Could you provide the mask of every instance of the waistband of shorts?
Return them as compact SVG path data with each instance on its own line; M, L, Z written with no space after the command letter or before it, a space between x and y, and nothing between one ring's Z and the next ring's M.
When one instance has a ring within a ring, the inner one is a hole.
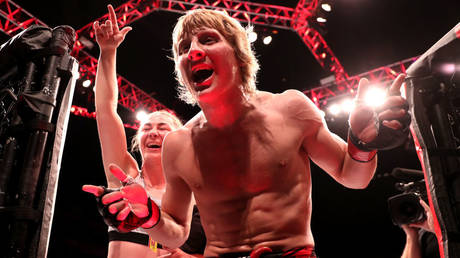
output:
M254 250L250 252L239 252L227 253L219 255L219 257L224 258L252 258L256 257L265 258L292 257L313 258L317 258L314 248L314 247L309 246L307 247L300 247L294 248L284 251L280 251L264 252L259 255L254 255L254 254L256 250Z

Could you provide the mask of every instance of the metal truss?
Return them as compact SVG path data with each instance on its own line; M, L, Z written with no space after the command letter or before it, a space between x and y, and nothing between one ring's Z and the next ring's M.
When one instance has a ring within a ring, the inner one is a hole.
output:
M322 67L334 74L335 78L334 82L304 91L307 96L319 107L326 105L329 98L336 97L346 94L353 94L361 78L366 77L372 82L386 83L394 79L397 74L404 71L416 58L411 58L354 76L348 76L343 67L333 53L320 33L309 23L318 5L318 0L300 0L295 8L233 0L131 0L115 8L120 26L125 26L155 11L160 10L181 13L198 8L210 8L224 11L241 22L292 30L298 33L315 58ZM0 29L11 36L34 24L46 25L10 0L0 0ZM118 74L119 94L119 104L133 111L142 108L151 111L167 108L123 77ZM80 62L80 74L94 80L98 60L84 51L86 40L94 41L95 36L92 30L92 22L77 31L77 40L72 54ZM95 20L100 21L107 19L107 14Z
M318 0L300 0L296 7L295 12L291 20L291 26L294 31L296 31L306 45L308 47L315 58L322 67L335 75L336 81L341 81L349 78L343 67L333 53L320 33L310 24L311 20L314 16L314 13L318 7Z
M96 112L89 112L87 108L82 107L74 105L72 105L70 110L71 114L88 118L95 119L96 117ZM139 128L139 124L138 123L134 124L124 123L124 127L126 128L130 128L136 130Z
M326 105L330 99L338 98L347 95L354 95L358 86L359 80L362 78L367 78L372 83L378 83L383 87L387 86L395 79L398 74L406 72L406 69L419 57L413 57L392 64L377 68L367 72L358 75L352 76L342 80L333 82L313 88L303 92L320 108Z
M118 19L118 23L122 26L129 24L154 11L160 10L180 13L199 8L209 8L224 11L234 18L244 23L260 25L295 31L301 38L321 66L335 75L337 81L349 78L343 67L333 53L322 36L316 29L311 26L310 22L318 6L318 0L300 0L295 9L288 7L234 0L131 0L121 5L115 9ZM79 38L94 41L95 36L92 30L93 21L77 31ZM107 19L109 15L105 15L95 20L100 22ZM81 44L77 46L84 49L84 44Z
M173 112L162 104L153 98L148 94L129 81L121 75L117 75L118 89L119 89L118 104L124 107L133 112L139 109L143 109L150 112L165 109L171 112ZM84 77L93 81L95 78L98 60L87 53L83 50L79 50L73 49L72 55L79 61L80 67L79 71L80 73L80 77L83 78Z
M225 0L136 0L131 0L115 8L118 19L118 22L121 27L129 24L155 11L161 10L180 13L199 8L210 8L224 11L233 17L242 22L286 29L290 29L291 19L294 13L293 8L234 0L233 1ZM93 21L77 31L78 37L84 37L93 41L96 39L92 29ZM107 14L94 21L104 21L108 18Z
M5 0L0 0L0 30L10 36L13 36L27 28L33 25L37 25L48 26L38 19L34 17L29 13L23 9L18 5L11 1Z

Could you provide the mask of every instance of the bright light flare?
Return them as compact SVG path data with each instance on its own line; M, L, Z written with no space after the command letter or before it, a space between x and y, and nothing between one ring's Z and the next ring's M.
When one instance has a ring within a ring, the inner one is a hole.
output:
M272 37L270 36L266 36L265 38L264 36L263 42L266 46L267 45L271 43L272 39Z
M354 106L354 101L351 99L346 99L343 101L342 102L340 106L343 111L347 113L350 113Z
M322 9L327 12L330 12L332 9L331 5L327 3L323 3L321 6Z
M136 119L142 123L143 123L148 119L148 115L147 112L146 112L142 110L141 110L137 112L136 115Z
M317 19L317 22L322 23L324 23L328 20L325 18L321 17L317 17L316 21Z
M253 31L249 33L248 36L249 42L252 43L256 41L257 39L257 33Z
M455 72L456 71L456 67L455 64L451 63L452 64L446 64L442 65L441 70L443 72L446 74L450 74Z
M329 113L330 113L335 116L339 114L341 111L341 109L339 105L337 104L332 104L328 109Z
M386 96L386 91L380 88L372 87L365 93L365 103L370 106L377 107L383 104Z
M82 84L83 87L87 88L91 86L92 82L90 79L87 79L83 81Z

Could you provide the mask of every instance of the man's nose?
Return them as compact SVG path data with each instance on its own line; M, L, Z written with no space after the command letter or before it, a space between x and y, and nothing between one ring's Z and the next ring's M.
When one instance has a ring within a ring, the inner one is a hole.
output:
M205 53L200 49L192 49L189 51L188 58L191 61L197 61L201 59L205 56Z

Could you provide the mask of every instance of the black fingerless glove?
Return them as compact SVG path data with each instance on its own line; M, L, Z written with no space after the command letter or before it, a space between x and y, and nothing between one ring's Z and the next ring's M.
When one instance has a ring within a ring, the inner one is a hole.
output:
M378 133L377 137L372 141L368 143L363 142L356 136L352 132L350 127L349 131L348 136L350 142L351 142L359 149L364 151L383 150L389 150L397 147L403 144L407 140L409 133L409 127L411 120L410 114L408 111L408 107L404 106L403 108L406 112L404 116L398 119L394 119L401 123L402 127L396 130L385 126L381 122L376 115L376 125Z

